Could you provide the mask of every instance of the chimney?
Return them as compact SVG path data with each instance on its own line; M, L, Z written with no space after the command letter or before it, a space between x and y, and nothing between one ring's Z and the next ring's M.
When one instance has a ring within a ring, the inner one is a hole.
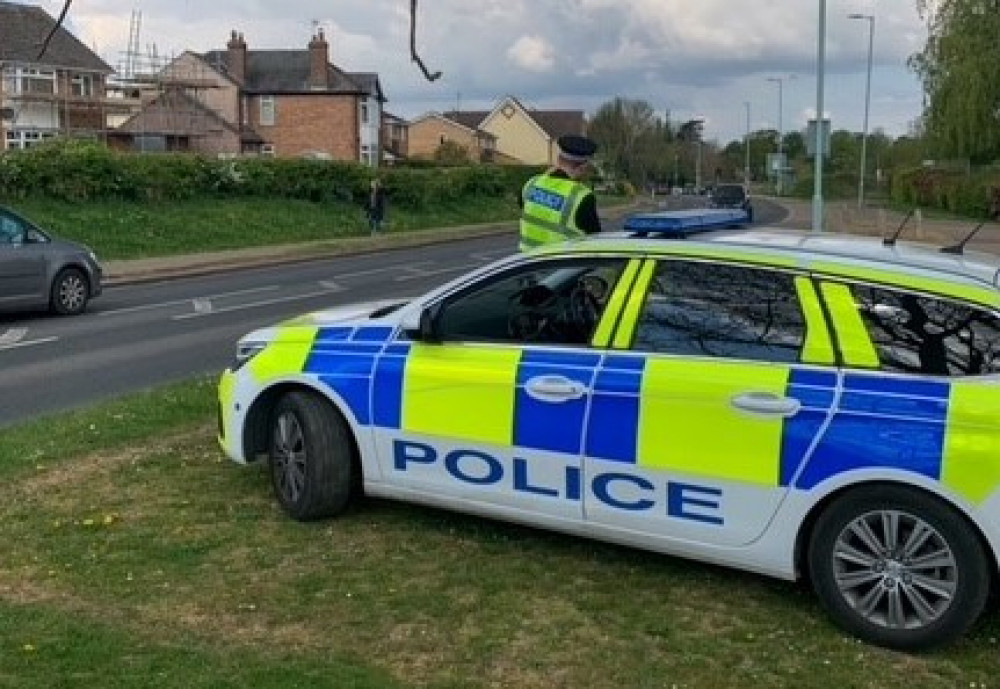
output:
M329 45L326 40L322 28L313 36L308 46L309 50L309 78L308 85L311 90L329 90Z
M227 45L227 50L226 61L229 75L240 85L244 84L246 79L247 49L242 32L238 33L234 29L231 33L231 37Z

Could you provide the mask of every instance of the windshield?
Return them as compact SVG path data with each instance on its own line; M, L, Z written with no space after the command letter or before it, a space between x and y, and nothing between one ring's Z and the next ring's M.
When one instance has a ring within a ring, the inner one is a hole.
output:
M741 201L746 197L742 186L736 185L721 185L715 189L713 194L714 198L729 201Z

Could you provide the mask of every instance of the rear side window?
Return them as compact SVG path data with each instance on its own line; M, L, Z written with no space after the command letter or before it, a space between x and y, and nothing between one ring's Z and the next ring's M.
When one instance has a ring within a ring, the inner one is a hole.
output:
M805 337L806 326L792 275L770 270L688 261L664 261L659 263L637 325L633 350L670 354L744 359L774 362L799 362Z
M852 291L860 313L879 358L882 371L944 376L970 376L1000 373L1000 319L991 311L944 299L911 293L866 286L853 286Z

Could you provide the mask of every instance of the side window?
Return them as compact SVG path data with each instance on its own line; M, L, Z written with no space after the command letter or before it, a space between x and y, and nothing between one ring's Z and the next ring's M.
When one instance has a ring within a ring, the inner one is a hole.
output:
M25 226L17 219L0 212L0 244L21 244L25 239Z
M625 259L572 259L537 263L522 266L498 276L492 276L445 301L438 315L438 329L443 340L514 342L587 346L626 265Z
M799 362L805 338L806 326L795 287L793 275L770 270L688 261L664 261L659 263L637 324L633 350L670 354L744 359L779 362Z
M940 298L867 286L852 286L852 293L884 371L945 376L967 376L1000 373L1000 319L989 311Z

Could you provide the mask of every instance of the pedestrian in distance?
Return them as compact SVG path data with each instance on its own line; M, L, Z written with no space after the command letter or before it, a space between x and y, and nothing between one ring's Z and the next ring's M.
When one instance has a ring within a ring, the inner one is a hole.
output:
M587 137L575 135L563 135L557 141L559 152L555 166L544 173L534 177L526 183L519 198L522 210L519 249L523 251L547 244L580 238L601 231L601 224L597 212L596 198L591 188L582 182L591 170L592 159L597 149L596 143Z
M376 178L371 181L366 210L368 216L370 229L372 235L380 233L385 219L387 202L385 189L381 182Z

